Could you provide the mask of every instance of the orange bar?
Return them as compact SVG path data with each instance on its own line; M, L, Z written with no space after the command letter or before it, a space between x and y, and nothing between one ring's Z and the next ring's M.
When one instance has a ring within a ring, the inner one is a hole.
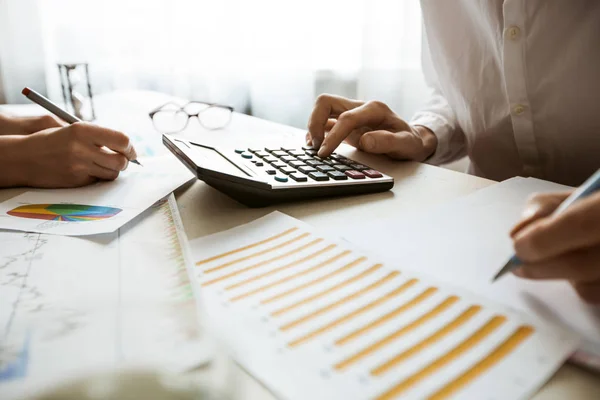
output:
M241 262L263 255L284 247L295 242L304 238L310 235L310 233L304 233L287 241L274 246L240 258L231 261L216 267L211 268L204 271L205 273L209 273L217 271L235 264Z
M380 366L371 371L371 375L379 376L385 373L392 368L404 361L438 342L449 334L461 327L481 310L481 306L476 305L470 307L451 322L414 346L402 352L389 360Z
M521 326L506 340L494 349L493 351L463 374L445 386L433 395L428 398L431 400L441 400L446 399L469 384L498 363L511 353L523 342L534 333L534 329L530 326Z
M384 338L347 359L342 361L335 365L335 369L340 370L344 369L362 359L385 347L403 335L412 331L419 327L428 321L436 317L458 301L458 297L454 296L451 296L437 306L432 310Z
M409 309L419 304L430 297L437 292L438 288L428 288L409 302L400 306L365 326L335 341L335 345L344 345L350 341L364 334L369 331L386 323L397 317Z
M298 307L306 304L330 294L362 279L381 268L383 264L376 264L368 269L330 288L308 297L271 313L272 316L279 316L288 312ZM361 257L351 263L355 265L361 263L367 259L366 257Z
M205 286L213 284L230 278L253 269L261 267L275 261L282 259L306 249L324 240L320 238L312 241L302 246L289 251L281 255L277 256L271 258L231 273L227 274L215 279L205 282L201 285Z
M332 244L314 253L285 265L258 275L251 277L246 280L236 283L226 287L226 290L231 290L263 278L273 274L292 267L301 264L319 256L320 255L333 249L338 245ZM296 276L325 265L342 256L342 255L350 253L350 251L346 251L325 261L310 269L301 271L298 273L262 287L252 291L238 296L230 300L235 301L270 288L284 282Z
M297 230L299 228L295 227L261 241L239 248L219 255L202 260L196 263L197 266L211 262L224 257L253 248L272 241L277 239Z
M383 400L392 399L397 397L429 377L473 348L485 339L495 331L506 321L506 317L502 316L494 316L484 325L473 334L451 350L414 374L410 376L376 399Z
M378 281L365 287L362 289L331 304L320 309L297 320L291 322L279 328L284 331L290 329L299 325L311 319L321 315L347 302L359 297L364 294L386 283L400 274L398 271L393 271Z
M319 335L327 332L380 305L397 296L409 288L415 285L418 281L417 279L412 279L376 300L326 325L304 336L287 344L291 347L299 345Z
M362 257L354 261L345 265L340 268L314 280L306 283L284 292L267 299L260 302L263 304L267 304L302 290L306 288L325 281L330 278L346 271L354 267L359 264L366 259L366 257Z

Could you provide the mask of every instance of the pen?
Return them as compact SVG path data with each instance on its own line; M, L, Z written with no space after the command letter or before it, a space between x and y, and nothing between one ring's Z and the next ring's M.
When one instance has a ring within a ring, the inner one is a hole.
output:
M73 124L82 120L62 109L57 105L42 95L38 93L32 89L26 87L22 90L22 94L26 96L28 99L44 108L50 112L63 120L69 124ZM139 161L135 160L130 160L130 162L134 163L141 166L142 165Z
M600 190L600 169L599 169L568 197L564 200L556 210L551 214L550 218L554 217L560 214L578 200L583 198L599 190ZM512 271L522 264L521 260L514 254L499 272L493 277L492 283L507 273Z

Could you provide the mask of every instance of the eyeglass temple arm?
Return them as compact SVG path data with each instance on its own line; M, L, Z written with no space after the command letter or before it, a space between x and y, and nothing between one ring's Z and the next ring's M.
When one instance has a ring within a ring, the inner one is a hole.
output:
M159 111L163 109L165 107L169 105L173 105L179 108L179 109L183 109L183 107L178 104L174 102L168 102L154 109L149 112L149 116L151 117Z

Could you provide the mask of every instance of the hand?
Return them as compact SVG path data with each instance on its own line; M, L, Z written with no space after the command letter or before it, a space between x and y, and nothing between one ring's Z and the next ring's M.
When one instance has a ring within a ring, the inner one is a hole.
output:
M20 152L24 157L23 167L25 176L24 184L28 186L41 187L75 187L89 184L99 179L104 180L113 180L117 178L120 172L128 167L128 160L136 159L136 153L127 136L120 132L85 123L76 123L63 128L50 128L23 138L22 146Z
M0 135L27 135L50 128L54 128L66 126L66 123L53 116L49 115L30 117L16 117L0 113Z
M511 232L516 254L525 263L514 272L517 276L530 279L568 279L581 298L590 303L600 304L600 193L596 193L578 201L559 215L553 217L549 216L571 192L551 194L542 194L534 196L528 203L522 219Z
M339 145L343 141L355 147L370 153L385 154L396 159L405 159L423 161L433 154L437 146L437 139L433 132L422 126L411 126L399 117L385 104L377 101L364 102L331 95L320 95L317 100L308 125L307 143L319 149L318 156L323 157L329 156Z

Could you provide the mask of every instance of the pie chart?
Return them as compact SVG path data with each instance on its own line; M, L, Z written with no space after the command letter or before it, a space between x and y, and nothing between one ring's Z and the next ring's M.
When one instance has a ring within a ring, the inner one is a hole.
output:
M21 218L48 220L70 222L96 221L113 217L122 211L122 209L110 207L89 205L71 204L30 204L17 207L7 212L8 215Z

